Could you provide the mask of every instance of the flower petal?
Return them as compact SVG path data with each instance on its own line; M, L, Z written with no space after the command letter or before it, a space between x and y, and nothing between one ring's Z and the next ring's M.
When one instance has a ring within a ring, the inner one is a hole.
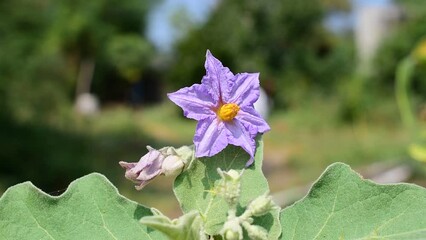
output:
M138 163L132 162L134 163L123 162L125 161L120 161L119 163L121 167L122 167L126 170L125 173L125 177L130 180L135 180L138 175L138 173L137 172L132 170L136 165Z
M190 87L186 87L179 90L173 93L167 94L170 100L182 108L186 117L196 120L204 119L211 116L215 114L212 109L216 107L216 103L208 93L204 86L199 84L195 84Z
M259 96L260 87L259 82L259 73L243 73L235 75L234 79L235 83L232 88L230 94L229 102L235 103L239 105L240 107L251 106L258 100Z
M202 80L202 84L205 85L209 93L213 98L217 102L228 102L230 89L231 89L234 83L233 79L234 75L228 68L223 66L221 62L213 56L209 50L207 50L206 57L205 65L206 73Z
M270 130L270 127L266 122L254 108L250 107L246 107L241 109L240 109L238 113L235 118L239 120L248 129L252 135L256 136L257 134L258 133L262 133L266 132ZM250 126L249 129L247 126Z
M140 190L146 185L154 178L160 174L161 174L163 160L164 160L165 156L161 154L158 150L154 149L147 145L148 153L141 157L138 163L129 163L121 161L119 163L122 167L126 169L125 177L138 185L135 186L137 190Z
M236 119L232 120L234 121L226 122L224 124L228 131L228 139L229 143L238 146L242 147L250 156L250 158L246 165L247 166L251 165L252 162L253 164L256 145L253 135L252 137L250 133L243 125L243 124Z
M216 117L213 117L205 119L199 121L196 128L196 132L194 138L195 149L195 153L196 157L212 156L218 153L226 147L228 143L227 136L224 126L223 122Z
M149 163L145 165L146 167L140 171L139 175L136 179L138 180L145 181L153 179L155 177L161 173L161 169L164 158L165 158L159 151L154 149L155 150L150 151L144 156L144 160L140 161L145 161Z

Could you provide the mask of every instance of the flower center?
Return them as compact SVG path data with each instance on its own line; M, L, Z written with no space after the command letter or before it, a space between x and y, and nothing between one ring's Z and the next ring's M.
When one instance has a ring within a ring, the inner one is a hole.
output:
M240 108L237 104L233 103L228 103L223 105L222 105L217 112L218 116L224 121L230 121L234 119L240 109Z

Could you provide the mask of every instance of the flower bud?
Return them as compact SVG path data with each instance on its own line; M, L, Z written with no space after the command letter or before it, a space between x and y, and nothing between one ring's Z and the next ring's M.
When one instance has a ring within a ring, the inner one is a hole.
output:
M157 150L147 145L148 153L143 156L138 162L129 163L122 161L118 162L122 167L126 169L125 176L128 179L138 184L136 187L137 190L140 190L149 183L152 179L161 174L167 176L175 176L181 173L184 169L186 164L190 161L193 154L193 148L185 146L178 149L177 150L172 147L165 147L159 150Z
M232 169L227 172L222 171L223 177L226 181L233 182L239 182L240 180L241 175L236 171L236 170Z
M268 239L268 235L267 231L263 227L255 225L250 225L250 224L246 222L244 223L243 224L244 228L245 228L250 239L257 240L266 240Z
M163 162L161 172L166 176L176 176L182 172L185 166L185 165L181 158L177 156L173 155L170 155L165 158Z
M233 217L233 218L228 219L225 223L221 231L221 233L223 236L225 240L239 240L243 239L243 233L242 228L240 225L239 219L237 217Z
M262 195L253 200L248 206L246 211L249 211L251 216L261 216L266 214L271 210L276 207L276 206L272 200L272 197L266 193Z
M230 206L235 206L237 203L240 196L240 181L241 175L237 171L232 169L227 172L223 171L222 170L218 168L217 170L222 179L221 183L217 186L217 190L218 194L220 194Z
M224 233L224 239L227 240L237 240L242 239L238 233L239 232L235 232L229 229Z
M150 181L161 173L161 166L163 162L164 157L159 151L154 149L147 145L148 153L141 157L138 163L129 163L122 161L118 162L122 167L126 169L125 176L128 179L138 184L134 187L138 190L140 190L150 182Z

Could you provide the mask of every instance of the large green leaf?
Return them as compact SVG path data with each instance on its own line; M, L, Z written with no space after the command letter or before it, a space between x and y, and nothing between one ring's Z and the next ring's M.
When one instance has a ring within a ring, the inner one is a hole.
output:
M330 166L313 186L309 193L304 199L285 209L281 213L281 222L283 229L282 239L346 239L351 240L372 239L403 240L426 239L426 189L412 184L379 185L368 180L364 180L346 164L337 163Z
M177 177L174 184L174 190L184 212L186 213L195 210L199 211L204 218L205 224L205 231L212 236L218 234L226 219L226 215L229 208L223 198L212 193L221 179L217 171L217 168L224 170L234 169L240 172L244 169L241 180L241 185L240 210L246 207L249 202L269 190L268 183L261 169L263 156L263 142L258 139L255 157L255 163L247 169L245 165L249 159L249 155L239 147L229 146L219 154L209 158L202 158L195 161L190 169ZM279 223L279 209L274 209L269 213L261 217L255 218L254 224L262 226L268 230L270 239L277 239L280 234L281 230Z
M56 240L75 239L79 240L86 239L100 240L115 239L127 240L132 239L166 239L162 234L139 223L140 217L152 215L150 210L120 195L115 187L102 175L95 173L81 178L71 183L67 191L59 197L53 197L44 193L29 182L19 184L8 189L0 199L0 239L23 240L45 239Z

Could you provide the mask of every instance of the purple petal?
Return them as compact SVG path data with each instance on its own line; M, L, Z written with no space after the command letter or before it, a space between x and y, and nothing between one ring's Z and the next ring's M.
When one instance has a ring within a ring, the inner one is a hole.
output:
M125 176L128 179L138 184L134 187L138 190L142 189L151 180L155 177L161 173L162 165L164 159L164 155L162 155L159 151L147 146L149 152L142 157L137 163L129 163L121 161L119 163L122 167L126 169Z
M211 116L215 114L212 109L216 107L217 104L208 93L202 85L198 84L195 84L190 87L183 88L173 93L167 94L170 100L182 108L186 117L196 120L204 119Z
M230 89L234 83L233 79L234 77L233 73L228 68L223 66L221 62L213 56L209 50L207 50L206 57L205 65L206 73L202 80L202 84L205 85L209 93L213 98L217 102L228 102Z
M239 120L248 129L252 135L256 136L258 132L259 133L263 133L270 130L270 127L266 122L254 108L250 107L247 107L240 109L236 117L235 118Z
M161 157L161 153L157 150L152 148L149 146L147 146L148 152L143 156L140 159L136 165L132 170L136 172L139 172L150 166Z
M195 152L196 157L212 156L218 153L224 149L228 145L227 135L224 126L223 122L216 117L204 119L199 121L196 128L196 132L194 137L194 141L196 153Z
M251 106L258 100L260 92L259 77L259 73L243 73L235 75L234 79L235 83L230 93L229 103L237 103L240 107Z
M142 158L138 164L142 162L146 162L148 164L144 164L145 166L142 170L139 175L136 179L139 180L143 181L150 180L159 175L161 171L162 163L165 157L157 150L153 149L154 150L151 150Z
M143 189L150 181L151 180L146 180L148 181L141 181L138 183L139 184L135 186L136 190L138 190L138 191Z
M250 132L246 130L244 126L236 119L234 119L234 121L229 122L225 122L225 126L229 132L228 139L229 143L238 146L242 147L250 156L250 161L245 165L248 166L254 161L254 156L256 147L256 143L255 142L254 137L251 136Z
M125 177L130 180L136 179L137 175L138 176L136 172L131 170L136 166L137 163L130 163L122 161L119 162L119 163L121 167L122 167L126 170L125 173Z

